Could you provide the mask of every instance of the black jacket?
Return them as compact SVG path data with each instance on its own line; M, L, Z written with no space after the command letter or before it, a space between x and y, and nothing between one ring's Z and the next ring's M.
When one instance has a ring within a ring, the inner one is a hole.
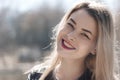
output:
M39 80L39 78L40 78L42 74L45 69L46 68L43 68L39 69L37 71L37 68L34 72L34 70L30 72L29 71L28 78L27 80ZM91 78L92 74L89 69L86 69L86 70L82 76L77 79L79 80L91 80ZM54 78L53 71L51 71L45 79L46 80L58 80Z

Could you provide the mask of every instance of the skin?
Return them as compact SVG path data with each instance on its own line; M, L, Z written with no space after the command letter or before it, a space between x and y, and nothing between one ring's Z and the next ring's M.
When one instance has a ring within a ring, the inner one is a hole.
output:
M59 33L57 39L57 49L58 55L62 57L62 61L60 65L59 64L55 70L56 74L58 80L75 80L83 74L85 69L84 62L85 59L88 54L89 56L89 53L93 53L91 54L95 55L96 42L97 36L97 25L94 19L83 9L81 9L71 14L71 15L68 19L63 26L61 26L62 28Z

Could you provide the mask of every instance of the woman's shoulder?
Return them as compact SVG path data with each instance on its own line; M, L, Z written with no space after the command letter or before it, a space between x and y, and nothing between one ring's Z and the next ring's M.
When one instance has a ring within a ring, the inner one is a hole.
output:
M48 67L41 65L37 65L35 66L24 74L28 74L28 76L27 80L39 80L39 79L42 74L46 69Z

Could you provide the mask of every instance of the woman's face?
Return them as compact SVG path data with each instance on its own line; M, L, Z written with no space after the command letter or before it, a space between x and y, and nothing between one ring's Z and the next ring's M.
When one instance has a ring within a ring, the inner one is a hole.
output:
M76 11L73 13L71 15L66 22L65 22L60 31L57 38L57 50L58 54L64 58L79 59L84 58L90 53L96 54L94 53L96 45L97 33L97 25L95 20L83 9L80 10Z

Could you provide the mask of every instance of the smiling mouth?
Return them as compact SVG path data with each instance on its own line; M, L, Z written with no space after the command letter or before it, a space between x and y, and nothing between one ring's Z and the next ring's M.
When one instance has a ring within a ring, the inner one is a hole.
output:
M63 39L62 40L62 46L64 49L73 50L75 49L71 44Z

